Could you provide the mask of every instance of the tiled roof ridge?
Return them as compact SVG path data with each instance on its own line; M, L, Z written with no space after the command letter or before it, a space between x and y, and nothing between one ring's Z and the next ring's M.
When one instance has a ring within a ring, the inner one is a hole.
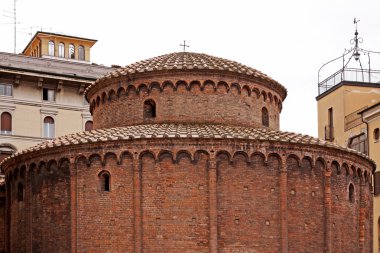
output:
M251 67L245 65L236 61L231 60L202 53L188 52L175 52L173 53L165 54L136 62L108 73L98 79L85 90L85 95L95 86L102 81L113 77L117 77L127 75L133 75L137 73L174 70L212 70L232 72L234 73L241 74L265 80L278 86L286 92L286 88L275 80L263 73Z
M90 131L81 132L67 135L43 142L37 145L16 153L10 157L6 158L0 165L7 161L16 157L36 151L48 149L56 147L76 145L88 143L99 143L109 141L143 139L158 139L187 138L220 139L230 139L270 141L308 145L313 145L334 148L352 153L368 159L374 162L365 155L355 150L339 146L337 144L306 135L263 128L253 128L237 126L214 125L200 124L177 124L172 123L168 124L151 124L137 125L104 129L97 129Z

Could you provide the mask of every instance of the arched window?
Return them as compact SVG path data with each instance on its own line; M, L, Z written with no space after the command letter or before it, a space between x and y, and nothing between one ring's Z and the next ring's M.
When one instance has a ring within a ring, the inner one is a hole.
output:
M374 131L374 141L379 141L380 133L379 132L379 128L376 128Z
M49 56L54 56L54 54L55 46L53 41L49 41L48 46L48 50Z
M24 200L24 188L21 182L18 184L17 196L17 200L20 202Z
M43 127L43 137L48 138L54 138L55 134L55 128L54 119L51 117L49 116L44 118Z
M110 175L108 171L102 171L99 175L100 187L101 191L104 191L109 192L110 190Z
M349 187L349 199L350 203L354 203L355 201L355 195L354 188L353 184L350 184Z
M60 42L62 43L59 43L59 52L58 56L61 57L65 57L65 47L64 43Z
M156 105L154 101L152 100L146 100L144 103L144 109L143 107L144 113L144 118L155 118L156 116Z
M85 53L84 48L81 44L78 48L78 59L81 60L85 60Z
M85 124L85 131L89 131L93 130L93 122L91 121L87 121Z
M71 59L75 59L75 48L73 44L70 44L69 47L69 58Z
M7 112L3 112L1 115L1 134L11 134L12 132L12 118L11 114Z
M268 111L266 107L263 107L262 110L262 125L265 126L269 127L269 115Z

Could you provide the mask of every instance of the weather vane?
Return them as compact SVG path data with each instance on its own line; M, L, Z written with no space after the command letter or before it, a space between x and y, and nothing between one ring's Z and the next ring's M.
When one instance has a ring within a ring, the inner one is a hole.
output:
M183 44L180 44L181 47L183 47L183 52L186 52L186 47L191 47L188 45L186 45L186 40L184 40Z
M359 49L358 43L362 43L363 39L359 37L358 39L357 23L361 20L357 20L355 17L354 19L355 29L355 37L350 41L354 46L354 51L353 55L355 60L358 61L360 56Z

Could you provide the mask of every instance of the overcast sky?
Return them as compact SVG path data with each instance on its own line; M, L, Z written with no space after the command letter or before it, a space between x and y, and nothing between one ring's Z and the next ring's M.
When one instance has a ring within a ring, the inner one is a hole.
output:
M136 61L181 50L179 45L185 39L190 46L188 51L204 53L237 61L262 71L284 85L288 91L288 96L284 102L281 118L281 130L317 136L317 104L315 98L317 94L318 70L323 63L342 54L345 48L351 48L350 41L355 29L353 22L354 17L360 19L358 26L359 34L363 39L362 47L369 49L380 51L380 0L320 0L316 1L306 0L236 0L232 1L220 0L194 0L190 1L174 0L118 0L97 1L91 0L17 0L18 31L17 36L17 53L21 52L37 29L53 32L69 34L98 40L91 52L91 62L107 65L115 64L127 65ZM12 22L7 11L13 11L13 0L0 0L0 51L13 53L13 25L3 24ZM323 78L331 74L322 72Z

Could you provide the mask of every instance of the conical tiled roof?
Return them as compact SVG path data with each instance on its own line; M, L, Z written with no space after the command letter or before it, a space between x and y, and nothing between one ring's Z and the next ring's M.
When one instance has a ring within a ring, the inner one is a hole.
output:
M78 145L88 143L99 143L110 141L118 141L140 139L183 139L187 138L218 139L233 139L246 140L273 141L281 143L290 143L334 148L352 153L364 157L365 155L355 150L342 147L334 143L325 141L306 135L298 134L290 132L285 132L261 128L253 128L219 125L185 124L150 124L146 125L138 125L105 129L98 129L64 136L44 142L15 154L10 157L5 159L3 163L15 157L35 151L44 150L56 147Z
M284 87L276 81L265 74L255 69L234 61L201 53L185 52L177 52L175 53L171 53L144 60L131 64L123 68L118 69L101 77L86 89L85 94L91 89L99 83L109 78L123 76L132 76L139 73L154 72L177 70L208 70L228 72L234 73L239 75L243 75L265 81L280 88L283 92L284 98L286 95L286 88Z

